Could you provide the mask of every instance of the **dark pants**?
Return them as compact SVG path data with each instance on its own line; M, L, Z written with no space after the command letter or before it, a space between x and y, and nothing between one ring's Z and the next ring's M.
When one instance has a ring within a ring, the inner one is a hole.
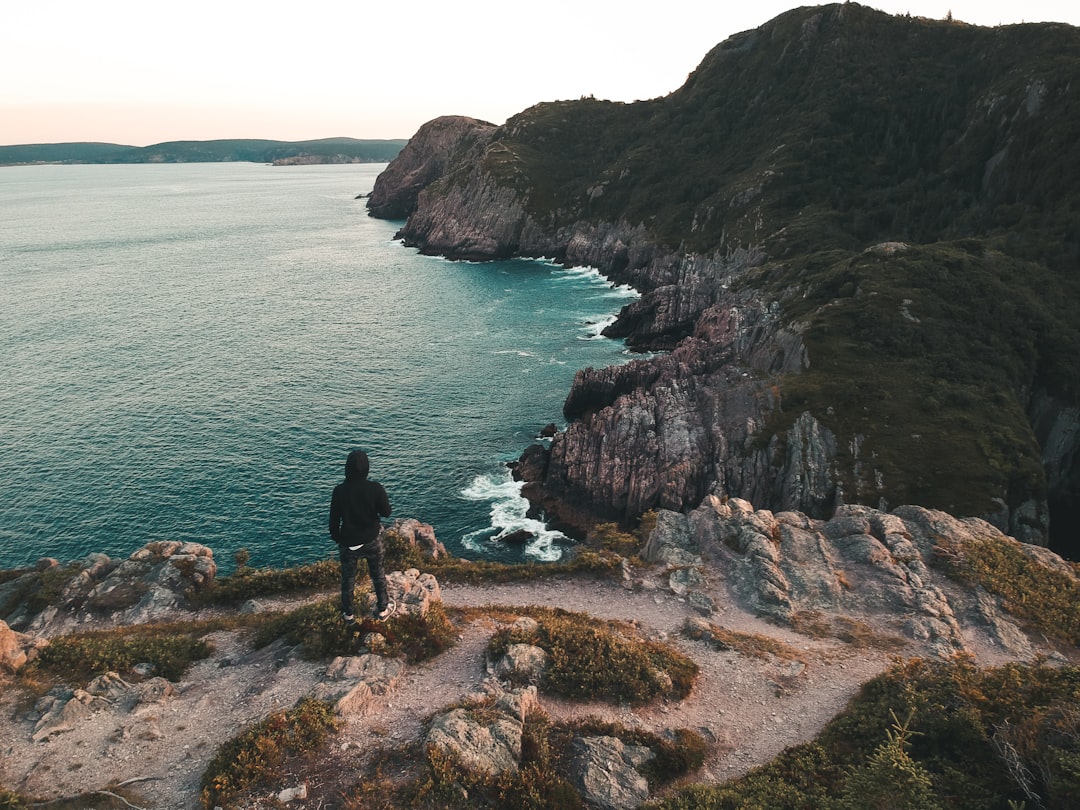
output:
M353 595L359 559L366 560L377 602L377 610L381 611L388 605L387 589L383 561L383 548L380 539L369 542L356 551L351 550L345 545L339 545L339 556L341 564L341 610L344 615L353 615Z

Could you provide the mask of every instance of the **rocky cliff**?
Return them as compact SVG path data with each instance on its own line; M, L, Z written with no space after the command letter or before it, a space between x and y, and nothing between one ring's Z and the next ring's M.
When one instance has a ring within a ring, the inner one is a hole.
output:
M606 577L562 577L510 583L469 574L471 585L441 584L431 572L393 570L387 584L399 611L385 627L365 621L354 635L340 627L333 576L312 591L312 579L292 579L298 590L266 588L237 609L197 598L217 586L213 552L198 544L152 542L120 561L96 553L69 565L45 558L33 570L0 572L0 725L0 799L19 799L3 788L56 801L79 794L101 807L133 785L123 807L191 808L217 765L242 760L238 741L257 726L283 724L283 708L314 698L329 705L342 723L331 740L265 774L239 808L306 802L335 808L363 782L370 790L388 755L400 774L422 767L421 751L441 750L452 757L456 786L477 773L509 778L539 765L529 758L538 725L556 727L571 756L556 760L571 788L589 807L634 808L656 793L655 780L641 767L671 741L682 750L694 747L687 730L699 736L709 761L691 780L706 785L734 777L811 738L867 681L898 657L991 665L1032 660L1059 670L1076 691L1078 569L1046 549L1019 543L984 522L908 505L889 512L845 505L829 520L757 508L743 500L708 496L689 512L660 510L645 542ZM603 618L580 637L602 660L656 683L663 702L605 701L594 678L568 696L547 673L590 658L550 644L549 619L584 622L583 611ZM400 650L442 603L459 608L452 648L419 662ZM597 629L607 625L634 650L674 645L701 675L679 690L658 659L640 670L617 642ZM430 527L410 519L393 525L402 540L423 550L425 568L448 562ZM1025 677L1017 668L1001 687L1025 717L1039 711L1038 699L1016 687ZM188 664L179 667L163 637L187 635L202 648ZM91 678L74 663L98 645ZM159 639L159 646L108 644L137 636ZM119 671L99 671L107 660Z
M838 505L915 503L985 519L1020 539L1076 553L1080 431L1076 265L1080 235L1065 213L1080 130L1073 108L1080 69L1060 55L1080 52L1080 33L1065 25L991 29L886 15L850 3L794 11L718 45L681 89L662 99L626 105L590 100L536 105L499 127L458 117L425 124L381 178L369 204L373 215L408 218L398 236L424 252L469 259L529 256L594 267L643 293L607 332L655 355L616 368L580 371L564 406L567 427L546 446L529 447L517 468L531 500L550 517L577 529L610 518L629 525L648 508L691 510L708 495L744 497L766 507L828 517Z

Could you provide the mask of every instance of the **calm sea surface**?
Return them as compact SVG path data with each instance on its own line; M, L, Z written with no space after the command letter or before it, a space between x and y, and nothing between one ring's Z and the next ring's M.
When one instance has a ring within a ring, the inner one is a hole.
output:
M414 517L433 525L450 550L470 556L520 557L492 539L497 534L528 527L539 535L523 552L533 558L555 559L563 546L558 535L524 518L525 505L505 468L548 422L561 423L561 406L577 368L624 362L623 345L598 337L599 330L632 295L586 270L569 271L541 262L454 263L417 254L392 240L399 223L371 219L357 193L369 192L382 165L277 167L248 164L186 164L130 166L47 166L0 168L0 568L25 565L44 555L73 561L94 550L124 557L150 540L196 541L210 546L226 570L238 548L249 548L254 566L290 565L325 558L335 551L326 531L329 496L351 447L363 447L372 457L372 475L388 488L396 517Z

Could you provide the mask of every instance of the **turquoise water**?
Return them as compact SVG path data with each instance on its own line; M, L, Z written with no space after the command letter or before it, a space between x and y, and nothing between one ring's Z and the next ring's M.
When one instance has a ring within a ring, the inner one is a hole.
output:
M577 368L624 362L624 347L598 333L633 293L610 285L591 270L567 270L542 262L455 263L419 255L392 239L400 224L369 218L357 193L369 192L381 166L273 167L249 164L187 164L152 166L47 166L0 168L0 568L27 564L44 555L72 561L94 550L123 557L150 540L196 541L210 546L227 569L236 550L247 547L256 566L297 564L327 557L334 551L326 532L328 500L350 448L363 447L371 455L372 475L388 488L396 516L430 522L450 550L470 556L557 558L565 546L560 536L529 520L506 467L549 421L561 424L561 406ZM538 534L524 551L510 551L491 538L523 527Z

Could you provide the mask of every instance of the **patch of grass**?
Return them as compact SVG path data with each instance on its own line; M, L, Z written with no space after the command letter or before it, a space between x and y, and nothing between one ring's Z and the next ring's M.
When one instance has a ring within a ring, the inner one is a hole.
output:
M687 622L684 626L683 633L688 638L705 641L720 650L731 650L744 656L765 659L771 656L787 661L803 660L802 653L793 647L781 641L762 634L746 633L730 630L709 623L706 628L700 623Z
M472 560L449 556L431 559L419 548L410 544L393 531L384 533L385 570L405 570L416 568L433 574L441 582L475 583L529 581L568 575L591 575L599 577L612 577L621 574L620 557L610 552L579 549L566 561L550 563L506 563L488 560ZM282 569L267 568L256 569L241 565L232 576L217 578L208 588L191 595L197 605L236 605L249 599L274 595L317 592L337 588L340 582L340 565L335 558ZM360 580L366 569L361 561Z
M967 542L958 542L938 537L934 551L934 561L943 567L949 577L966 585L978 585L1001 599L1002 608L1047 637L1064 641L1074 646L1080 645L1080 566L1071 563L1072 573L1051 569L1024 553L1020 543L1010 538L987 537Z
M369 632L377 632L385 636L387 642L385 653L392 656L402 656L412 664L435 656L451 646L456 638L456 633L442 604L434 601L424 617L407 614L394 615L384 622L362 621L357 628L350 628L341 621L337 598L332 598L308 604L294 610L272 616L257 628L253 642L258 649L280 639L291 645L303 645L303 654L310 660L357 654L362 636Z
M720 785L697 785L646 806L658 810L735 810L739 808L817 808L836 810L890 806L974 810L1006 810L1032 798L1025 789L1039 794L1047 810L1062 810L1075 806L1080 784L1075 765L1080 759L1080 719L1072 709L1080 702L1080 669L1020 663L981 670L965 658L942 662L915 659L895 664L889 671L867 683L847 707L813 742L788 749L769 764L743 777ZM908 792L922 797L918 803L905 804L896 791L881 803L874 803L869 787L893 780L902 772ZM1015 775L1030 775L1026 787Z
M880 633L868 624L860 620L844 616L828 616L818 611L804 610L793 613L790 622L791 628L797 632L813 638L834 638L856 647L861 648L898 651L907 646L908 642L902 637Z
M619 556L608 551L596 551L585 548L577 548L568 560L549 563L530 562L518 563L506 563L489 560L471 560L446 555L433 560L417 547L410 544L391 530L383 534L387 570L416 568L432 574L441 582L455 582L468 583L533 581L567 575L591 575L599 577L621 576L621 562Z
M318 591L336 587L340 582L340 566L336 560L322 560L314 563L282 569L265 568L255 569L240 565L232 576L218 578L206 588L192 595L192 600L201 605L235 605L253 598L275 595Z
M317 750L339 726L331 703L305 698L291 710L275 712L221 746L202 776L200 804L203 808L221 807L226 810L243 806L240 801L244 794L259 785L270 781L279 765L288 757L301 753Z
M45 801L31 799L21 794L0 788L0 810L29 810L33 808L49 808L49 810L129 810L129 808L142 806L140 798L129 790L121 787L115 787L109 790L100 790L74 796L52 799Z
M0 787L0 810L24 810L30 806L30 801L24 796L15 792Z
M501 657L511 643L534 644L548 653L548 667L540 686L542 690L576 700L602 700L616 703L623 702L640 705L661 697L680 701L689 694L699 670L693 661L667 645L642 638L633 627L624 623L602 621L587 615L553 608L529 608L521 612L537 620L538 626L534 633L510 626L495 633L489 643L488 654L493 659Z
M184 631L152 626L136 626L62 636L52 639L29 668L31 677L37 673L44 673L60 679L84 682L110 671L124 673L140 662L153 664L155 673L172 681L179 680L194 661L208 657L212 651L210 645L199 636L203 633L193 630Z

